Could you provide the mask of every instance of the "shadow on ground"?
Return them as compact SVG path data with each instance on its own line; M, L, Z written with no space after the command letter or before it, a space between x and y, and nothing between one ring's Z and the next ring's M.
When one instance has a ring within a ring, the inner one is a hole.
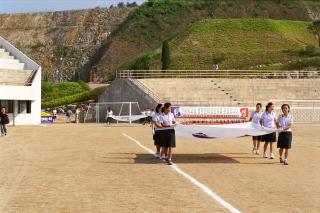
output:
M173 159L174 163L199 163L197 164L206 163L240 163L239 161L227 156L217 153L206 153L202 154L175 154L173 155ZM118 160L133 159L135 164L155 164L164 163L159 159L155 158L153 155L149 154L145 154L125 153L117 153L117 155L121 155L123 156L117 156L115 155L102 157L105 159L112 159L118 161ZM135 156L127 156L127 157L122 155L133 155ZM107 163L112 163L110 162L104 162Z

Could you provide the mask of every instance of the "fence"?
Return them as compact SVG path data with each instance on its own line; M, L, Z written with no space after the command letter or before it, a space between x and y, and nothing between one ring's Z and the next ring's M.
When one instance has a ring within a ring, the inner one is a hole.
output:
M121 71L117 71L116 78L129 78L133 79L156 78L250 78L273 79L301 79L320 78L320 71L286 71L280 70L282 71L268 70L123 70Z

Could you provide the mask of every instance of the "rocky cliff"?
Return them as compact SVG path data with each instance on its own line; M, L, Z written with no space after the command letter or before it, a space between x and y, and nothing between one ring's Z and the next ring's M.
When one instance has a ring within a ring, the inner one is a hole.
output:
M133 8L114 8L110 9L102 8L95 8L97 9L64 11L58 12L33 13L19 14L0 14L0 35L9 41L14 45L36 61L43 67L43 79L53 81L62 81L84 79L88 77L87 72L83 70L84 65L89 61L96 49L100 47L102 42L125 20Z

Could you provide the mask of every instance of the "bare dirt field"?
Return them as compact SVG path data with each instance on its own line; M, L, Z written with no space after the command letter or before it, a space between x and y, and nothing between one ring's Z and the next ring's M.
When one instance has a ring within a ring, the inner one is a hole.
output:
M58 124L43 126L27 126L9 127L9 135L0 139L0 212L140 212L229 212L223 206L171 167L164 164L134 142L123 135L123 133L135 139L148 148L154 149L150 127L133 125L121 125L109 127L99 124ZM296 124L293 130L293 146L289 158L289 167L278 163L278 153L275 160L265 159L251 154L251 137L222 140L190 139L178 138L173 160L178 167L204 185L241 212L320 212L320 124Z

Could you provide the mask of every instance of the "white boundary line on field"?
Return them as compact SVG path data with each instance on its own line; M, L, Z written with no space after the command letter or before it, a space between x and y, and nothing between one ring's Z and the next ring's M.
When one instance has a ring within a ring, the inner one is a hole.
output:
M213 199L226 209L233 213L241 213L240 211L224 200L213 191L205 185L185 172L178 167L178 166L174 164L170 166L174 171L183 176L196 186L198 187L210 197ZM148 148L143 145L137 140L124 133L122 133L123 136L134 142L140 147L146 151L153 155L155 155L154 151Z

